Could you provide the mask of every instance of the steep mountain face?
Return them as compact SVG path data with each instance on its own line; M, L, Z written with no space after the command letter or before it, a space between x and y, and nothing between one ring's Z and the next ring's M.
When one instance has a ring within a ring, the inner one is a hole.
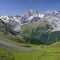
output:
M48 11L44 13L44 15L43 19L48 21L53 25L54 29L53 31L59 31L60 29L60 12L54 11Z
M6 31L4 22L0 20L0 31L5 33L5 31Z
M59 12L55 11L46 11L45 13L41 14L39 12L31 10L29 10L26 14L22 16L20 20L21 22L21 24L28 24L34 22L36 22L40 20L44 20L49 21L50 25L51 23L54 28L53 32L54 31L57 31L58 30L59 32L60 28L60 22L59 24L60 20L60 12L58 11Z
M4 21L6 23L10 23L10 21L12 25L13 22L21 22L18 20L22 17L20 16L0 16L0 19Z
M22 17L14 16L15 17L11 16L0 16L0 19L7 24L9 24L14 31L19 32L21 31L21 27L19 26L21 26L21 22L18 20Z
M27 23L35 22L41 19L43 16L42 14L38 13L38 11L30 10L26 13L26 14L22 16L20 20L22 24Z
M7 34L13 34L14 36L15 33L11 27L11 25L5 23L4 21L0 20L0 33Z
M51 30L53 30L53 26L51 24L50 25L48 21L43 20L33 23L22 26L23 34L24 37L27 43L38 44L48 44L48 45L58 41L60 41L60 31L56 31L52 32Z
M21 24L28 24L34 22L36 22L40 20L45 20L49 22L49 24L51 24L52 25L54 29L51 31L60 31L60 12L58 11L59 12L55 11L46 11L45 13L41 14L36 11L31 10L29 11L25 14L25 15L21 17L20 22L21 20Z
M27 24L22 26L22 29L23 33L22 33L25 38L28 44L29 43L39 44L42 43L47 44L48 35L49 33L47 32L49 32L53 29L52 25L50 25L48 21L44 20L41 20L41 21L30 23L32 24Z

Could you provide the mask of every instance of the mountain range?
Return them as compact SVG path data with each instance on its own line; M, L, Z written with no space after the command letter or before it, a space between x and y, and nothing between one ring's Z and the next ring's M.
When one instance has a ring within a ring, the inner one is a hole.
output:
M5 32L9 31L7 32L15 34L15 32L18 33L24 37L25 41L25 42L30 43L34 43L35 45L35 43L39 44L42 43L46 44L50 44L54 42L59 41L60 40L59 36L60 38L60 11L54 11L50 10L52 11L47 11L43 13L42 14L37 11L31 10L27 11L23 16L18 15L16 16L0 16L0 29L1 27L0 31L5 30L4 32ZM2 27L3 25L3 29Z
M49 22L49 24L51 24L52 25L54 29L51 31L55 31L60 30L60 12L58 11L51 11L53 10L49 11L45 11L47 12L40 14L38 11L31 10L27 11L23 16L16 15L18 16L0 16L0 19L4 21L6 23L10 24L14 27L14 31L20 31L21 27L20 29L20 26L25 24L29 24L33 22L36 22L41 20L45 20Z

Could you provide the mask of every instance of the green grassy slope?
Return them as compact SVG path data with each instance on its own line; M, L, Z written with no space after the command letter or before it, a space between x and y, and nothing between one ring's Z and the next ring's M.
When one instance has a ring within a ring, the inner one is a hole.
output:
M12 54L13 52L6 49L0 48L0 57L5 59L6 60L12 60L14 58Z
M55 43L49 46L53 47L58 48L60 47L60 46L60 41Z

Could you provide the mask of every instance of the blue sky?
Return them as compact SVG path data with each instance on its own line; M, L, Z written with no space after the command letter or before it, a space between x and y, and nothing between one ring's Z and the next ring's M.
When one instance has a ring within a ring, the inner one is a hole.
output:
M60 0L0 0L0 15L22 15L23 14L30 9L39 11L40 12L44 12L48 10L53 10L60 11Z

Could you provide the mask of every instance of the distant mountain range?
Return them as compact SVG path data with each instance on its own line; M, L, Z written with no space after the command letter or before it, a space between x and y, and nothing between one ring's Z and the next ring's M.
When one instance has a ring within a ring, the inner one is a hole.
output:
M45 11L47 12L40 14L38 11L30 10L28 11L22 16L16 15L18 16L0 16L0 31L5 33L6 34L10 34L10 33L14 35L17 33L18 34L19 32L20 36L21 34L24 39L23 41L24 41L28 43L34 43L38 44L42 43L47 44L51 44L52 43L60 40L60 11ZM19 37L18 39L20 40Z
M60 11L45 11L47 12L40 14L38 11L31 10L27 11L23 16L16 15L18 16L0 16L0 19L6 23L11 24L13 28L14 31L20 31L21 30L20 26L25 24L29 24L33 22L36 22L41 20L45 20L49 22L49 24L51 24L54 29L51 31L60 31Z

